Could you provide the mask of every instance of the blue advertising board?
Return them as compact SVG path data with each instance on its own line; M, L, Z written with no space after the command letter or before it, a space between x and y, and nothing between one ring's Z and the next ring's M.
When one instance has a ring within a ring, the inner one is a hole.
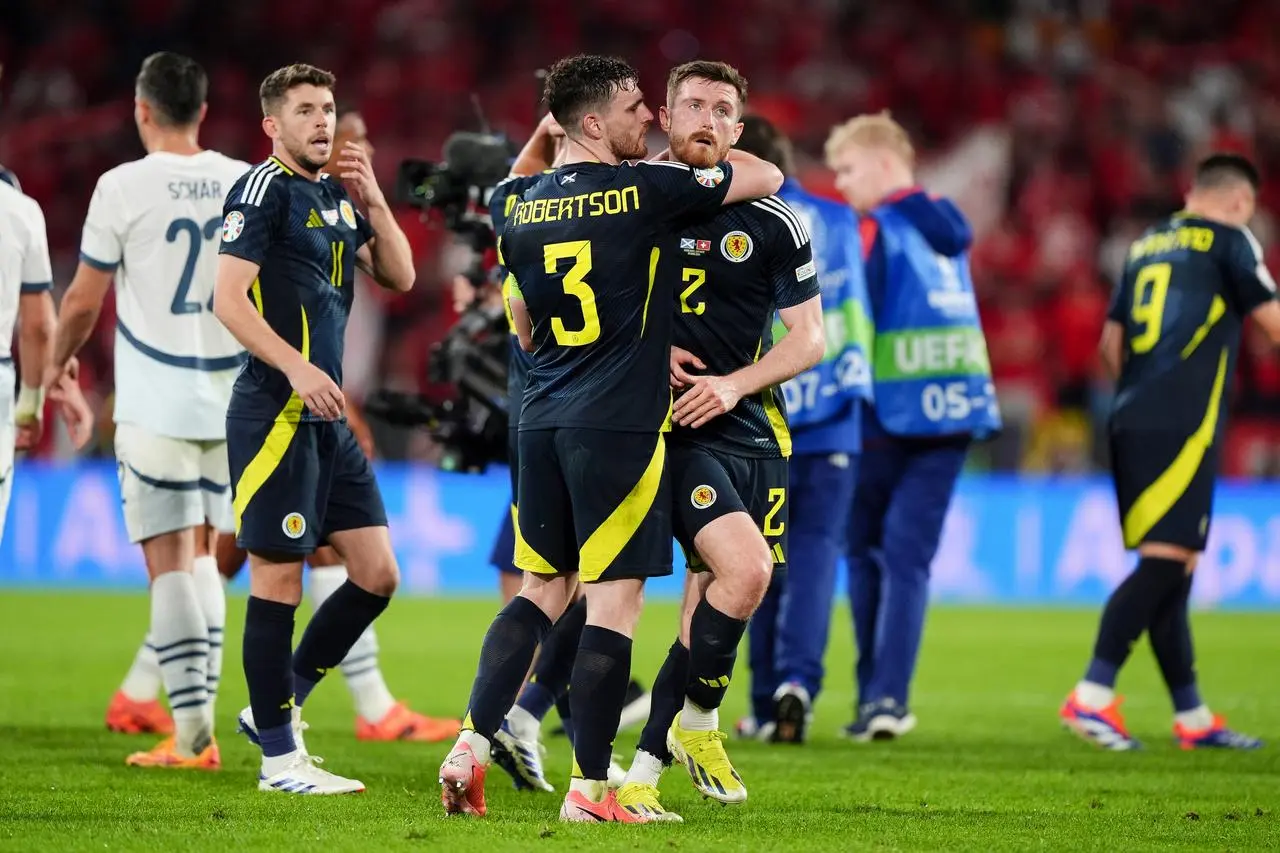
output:
M1100 603L1131 567L1133 558L1124 552L1110 484L1102 478L1055 479L971 476L963 478L946 523L941 546L933 567L932 595L942 601L1014 605L1050 604L1085 605ZM140 551L128 542L121 515L115 469L108 461L67 465L22 464L16 469L13 494L0 552L0 587L143 589L146 581ZM481 475L450 474L421 465L383 464L377 467L404 580L402 590L411 594L492 595L496 582L488 557L510 495L507 472L498 468ZM1194 597L1199 606L1280 608L1280 485L1264 483L1221 485L1209 545L1198 569ZM650 582L649 594L678 596L679 576Z

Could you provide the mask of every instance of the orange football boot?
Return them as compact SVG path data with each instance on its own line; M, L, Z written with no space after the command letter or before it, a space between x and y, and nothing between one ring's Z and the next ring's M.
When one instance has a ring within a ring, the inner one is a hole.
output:
M484 790L486 767L476 757L470 745L460 741L446 758L439 771L439 782L441 786L441 799L446 815L462 814L483 817L487 811Z
M157 767L181 769L216 770L221 768L220 754L216 741L212 741L199 755L190 758L177 755L175 738L171 736L162 741L150 750L132 753L126 760L127 766L146 767Z
M460 721L431 718L411 710L402 702L397 702L383 718L374 724L360 716L356 721L356 738L363 741L398 741L442 742L456 737L461 730Z
M106 713L106 726L110 731L129 734L148 734L171 735L174 731L174 724L168 713L158 700L137 701L130 698L122 691L118 690L113 696Z
M604 800L598 803L592 801L578 791L570 791L563 801L560 816L560 821L593 823L601 822L638 823L654 822L652 817L628 810L618 803L616 791L610 790Z

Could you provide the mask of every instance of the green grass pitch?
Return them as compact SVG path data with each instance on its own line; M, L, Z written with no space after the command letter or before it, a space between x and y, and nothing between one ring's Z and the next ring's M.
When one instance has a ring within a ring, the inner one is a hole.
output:
M360 797L302 798L256 791L257 753L234 729L234 715L246 701L238 644L245 601L233 597L218 721L224 768L215 774L125 768L123 757L151 740L106 733L101 716L144 631L148 605L141 595L7 592L0 596L0 850L318 850L627 851L904 850L1263 850L1280 848L1280 743L1253 754L1181 753L1170 742L1170 710L1145 643L1122 678L1130 726L1149 748L1138 754L1110 754L1092 749L1059 730L1054 711L1085 662L1097 614L1081 611L1030 611L941 608L931 614L913 701L921 725L899 743L855 745L835 736L850 715L852 652L845 609L834 619L828 691L821 699L810 744L800 748L731 743L731 753L751 792L746 805L728 808L700 800L679 767L663 778L664 803L685 817L684 825L568 826L557 823L560 796L517 794L497 767L489 774L487 819L443 818L435 775L446 745L356 743L348 695L336 674L308 702L308 743L335 771L363 779L369 791ZM480 639L496 606L492 601L403 599L378 623L384 667L394 692L425 713L458 715L463 709ZM1215 708L1243 730L1274 740L1279 734L1280 617L1264 614L1216 613L1195 615L1202 687ZM645 611L635 655L635 672L649 684L673 635L675 607L655 601ZM745 660L740 659L738 678L721 718L727 729L745 708ZM563 739L550 739L549 769L559 789L565 785L570 759ZM614 748L629 757L637 732L626 732Z

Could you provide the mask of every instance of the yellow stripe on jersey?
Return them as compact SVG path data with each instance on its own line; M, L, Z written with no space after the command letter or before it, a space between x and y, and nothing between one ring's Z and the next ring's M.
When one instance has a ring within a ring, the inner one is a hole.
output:
M1225 313L1225 302L1220 295L1215 295L1211 304L1208 315L1205 321L1195 332L1192 338L1180 354L1182 359L1187 359L1204 340L1212 328Z
M255 277L251 290L252 297L259 314L264 315L263 301L260 282L259 278Z
M779 408L772 388L766 388L761 393L761 399L764 410L780 449L781 456L787 459L792 453L792 441L785 415ZM752 362L759 362L763 343L762 337Z
M659 491L664 472L666 457L665 437L658 434L652 457L636 485L597 529L587 538L580 551L580 579L584 582L591 582L600 578L630 541L649 514Z
M641 338L643 338L647 324L647 317L650 301L655 283L660 255L660 249L656 246L651 249L649 268L648 287L642 318Z
M288 175L292 176L294 172L276 156L272 155L268 159L277 165Z
M331 284L335 287L339 287L343 286L344 271L344 265L345 241L336 241L331 243Z
M553 575L558 573L557 569L531 547L521 533L517 505L511 504L511 511L515 540L515 547L513 563L519 569L536 573Z
M1126 548L1136 548L1157 523L1164 517L1183 495L1196 475L1215 436L1221 400L1224 391L1228 360L1228 348L1224 347L1221 353L1216 377L1202 422L1190 438L1186 441L1171 465L1149 486L1138 497L1124 518L1123 529Z
M246 467L236 484L233 506L236 532L240 532L243 513L252 499L281 463L297 432L304 404L295 390L275 420L260 449ZM309 323L304 306L301 310L302 324L301 352L303 359L309 361ZM261 311L260 289L255 279L254 290Z

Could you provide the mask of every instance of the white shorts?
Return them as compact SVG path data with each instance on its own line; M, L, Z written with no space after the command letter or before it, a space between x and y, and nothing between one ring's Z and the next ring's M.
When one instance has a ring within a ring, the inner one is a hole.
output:
M232 529L229 471L225 441L208 441L180 439L157 435L135 424L121 423L116 428L115 447L126 529L131 542L136 543L166 533L196 527L207 522L220 530Z

